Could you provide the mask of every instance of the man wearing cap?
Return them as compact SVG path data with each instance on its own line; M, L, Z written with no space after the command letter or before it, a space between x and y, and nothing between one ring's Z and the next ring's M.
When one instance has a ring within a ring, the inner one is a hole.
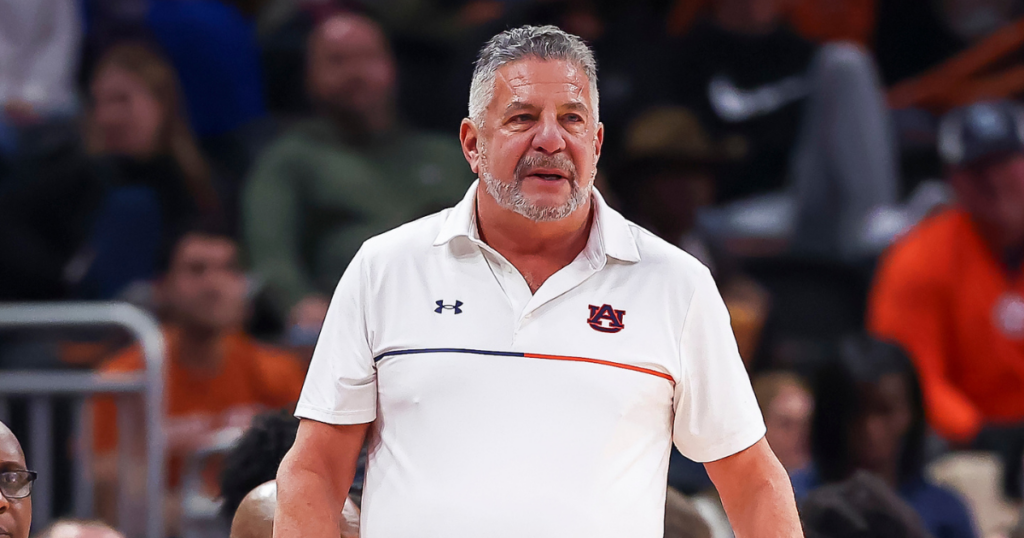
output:
M912 356L921 376L928 418L932 426L951 443L998 451L1007 465L1006 494L1019 498L1024 422L1024 108L1009 102L981 102L951 112L941 121L939 147L957 203L922 222L889 250L879 269L869 302L869 327L877 336L899 342Z
M667 465L672 444L692 460L704 462L738 537L793 538L802 536L789 479L764 439L765 428L729 326L728 314L709 271L692 257L629 222L605 204L593 185L605 131L598 118L596 67L592 52L581 40L554 27L525 26L497 34L481 50L470 90L469 117L461 123L460 138L469 167L480 177L457 206L367 240L343 276L333 297L295 414L302 418L295 443L279 467L275 538L336 538L338 522L364 437L370 438L359 534L363 538L620 538L660 538L664 533Z

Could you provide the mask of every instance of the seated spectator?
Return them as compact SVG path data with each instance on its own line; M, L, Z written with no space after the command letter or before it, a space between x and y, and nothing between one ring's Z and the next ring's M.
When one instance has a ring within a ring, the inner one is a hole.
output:
M912 364L899 347L862 336L845 339L836 355L820 368L815 386L814 416L812 426L812 444L813 466L792 475L792 482L799 502L820 485L842 482L862 470L877 475L917 512L929 532L938 538L973 538L976 531L966 507L956 495L924 478L924 444L926 428L918 378Z
M32 519L31 488L36 476L34 472L27 470L24 453L18 439L4 423L0 421L0 532L11 538L28 538Z
M123 534L111 527L99 521L81 521L62 519L53 523L40 533L36 538L125 538Z
M69 298L108 299L120 294L129 283L152 278L159 244L166 232L199 213L214 210L217 204L209 179L209 171L180 112L175 73L158 55L139 45L121 45L110 50L98 64L91 86L92 104L87 123L87 155L76 152L71 156L46 156L26 167L26 176L0 194L0 300L33 300Z
M282 459L295 441L299 420L289 413L278 411L257 415L249 427L226 457L220 477L220 487L223 500L221 512L231 523L231 538L271 538L277 496L276 475ZM342 538L358 537L359 509L350 497L345 505L343 513L345 527L341 531Z
M766 438L776 456L789 473L801 470L810 463L810 442L809 438L810 426L813 409L813 396L799 377L787 372L776 372L759 375L753 379L752 386L766 424Z
M455 125L448 137L426 134L404 126L395 115L395 67L386 38L374 22L358 15L336 15L319 24L309 41L307 88L321 115L296 127L271 146L256 164L243 196L243 225L253 269L265 281L275 310L297 328L292 341L313 342L327 309L328 298L343 271L364 240L403 223L456 203L473 178L457 143Z
M696 258L711 270L729 310L741 356L749 368L759 345L761 333L769 308L769 294L750 278L740 272L733 261L711 242L697 226L697 214L713 203L724 170L743 155L743 147L726 141L712 139L691 111L681 107L660 106L650 108L635 119L629 126L625 147L626 159L612 181L630 217L663 239L677 246Z
M944 535L933 535L928 532L913 509L891 491L884 481L866 472L859 472L850 478L840 483L822 487L811 493L801 505L802 520L807 538L939 538Z
M892 248L880 265L870 299L868 325L874 335L899 342L914 360L921 374L929 422L942 437L958 446L968 446L1000 452L1007 470L1005 488L1007 496L1021 497L1021 461L1024 448L1024 275L1024 113L1018 105L1006 102L972 104L945 117L940 130L940 148L957 201L955 205L921 223Z
M213 225L196 225L183 229L177 240L169 241L164 270L155 285L155 294L163 323L166 417L164 424L169 465L168 486L173 496L179 493L183 461L197 450L209 446L220 432L247 427L253 416L263 409L293 405L298 398L304 378L304 369L294 357L261 344L241 331L246 311L246 279L239 268L238 249L234 241ZM121 487L130 487L145 474L119 477L117 459L135 454L119 454L119 430L114 398L98 397L94 407L94 439L97 456L95 473L102 516L109 521L111 507L103 502L110 501L113 486L120 481ZM138 371L146 368L141 349L137 346L114 357L100 369L107 374ZM125 411L132 417L133 433L140 434L144 429L130 406ZM124 439L124 446L131 450L140 441L136 434ZM208 481L204 485L210 498L217 497L216 485ZM172 514L168 514L167 521L176 522ZM216 468L205 469L216 476Z
M701 19L676 43L672 54L676 102L692 109L717 138L739 138L748 148L742 160L720 179L720 201L731 201L786 188L794 204L792 215L781 205L774 220L789 223L773 233L788 234L797 254L854 260L876 246L865 237L873 210L895 204L898 193L894 147L890 137L887 111L873 62L866 52L851 44L835 43L818 46L797 35L783 21L783 3L779 0L713 0L710 17Z

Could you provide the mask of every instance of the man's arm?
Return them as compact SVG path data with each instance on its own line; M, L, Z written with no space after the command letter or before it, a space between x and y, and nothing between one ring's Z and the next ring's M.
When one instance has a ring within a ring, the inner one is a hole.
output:
M300 422L295 443L283 460L277 474L278 500L274 521L274 538L338 538L343 507L355 474L357 459L370 424L332 425L306 419Z
M787 474L763 437L751 447L731 456L704 464L709 476L717 488L724 507L737 538L801 538L803 534L796 507L792 486Z

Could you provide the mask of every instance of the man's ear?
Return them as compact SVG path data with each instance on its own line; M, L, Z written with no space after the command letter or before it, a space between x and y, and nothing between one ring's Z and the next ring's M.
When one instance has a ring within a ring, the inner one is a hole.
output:
M460 142L465 157L471 168L474 173L479 174L480 155L479 134L479 129L471 119L465 117L460 126Z
M600 159L602 151L604 138L604 124L599 122L595 136L595 166Z

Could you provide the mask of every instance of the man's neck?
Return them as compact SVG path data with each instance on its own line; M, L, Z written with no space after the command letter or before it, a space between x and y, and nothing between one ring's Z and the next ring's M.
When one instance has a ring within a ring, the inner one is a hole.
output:
M526 280L532 292L536 291L550 276L573 261L586 246L589 239L591 222L593 217L593 204L591 200L564 219L550 222L537 222L502 207L486 192L482 181L477 191L477 224L481 239L516 267Z
M223 363L225 353L224 346L225 335L223 332L179 326L178 331L176 362L190 370L200 371L211 374L219 371Z

